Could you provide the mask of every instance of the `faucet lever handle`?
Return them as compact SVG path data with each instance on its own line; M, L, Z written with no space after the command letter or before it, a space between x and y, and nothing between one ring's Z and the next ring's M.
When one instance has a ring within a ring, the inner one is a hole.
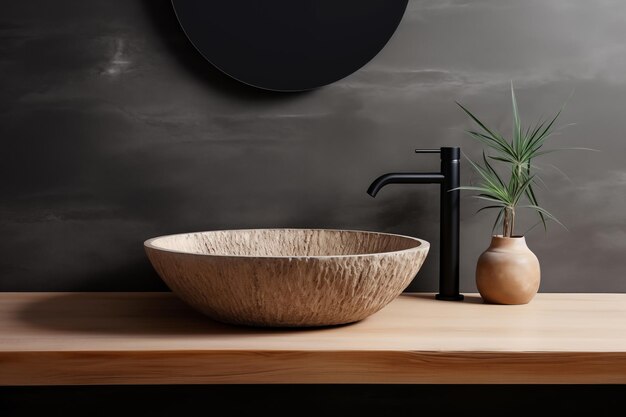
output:
M443 147L439 149L415 149L415 153L422 154L441 154L441 159L448 161L459 161L461 153L460 151L460 147Z
M424 154L441 153L441 149L415 149L415 153Z

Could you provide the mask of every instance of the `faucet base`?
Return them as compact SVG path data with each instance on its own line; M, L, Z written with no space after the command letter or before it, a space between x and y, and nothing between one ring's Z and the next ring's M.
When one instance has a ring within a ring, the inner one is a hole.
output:
M455 295L451 296L447 296L440 294L436 294L435 298L438 300L445 301L461 301L464 299L464 295L460 294Z

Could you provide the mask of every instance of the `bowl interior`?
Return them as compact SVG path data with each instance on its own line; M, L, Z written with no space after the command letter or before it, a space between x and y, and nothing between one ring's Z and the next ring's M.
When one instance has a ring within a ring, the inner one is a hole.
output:
M155 238L146 242L147 246L162 250L184 253L223 256L279 257L351 256L393 252L417 248L427 243L415 238L399 235L372 232L316 229L254 229L252 230L236 230L214 231L172 235Z

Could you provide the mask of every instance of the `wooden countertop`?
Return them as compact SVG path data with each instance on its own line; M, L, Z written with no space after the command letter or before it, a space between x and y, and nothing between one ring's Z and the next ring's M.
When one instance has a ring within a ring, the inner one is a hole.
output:
M358 323L330 328L283 330L236 327L216 323L191 310L170 293L0 293L0 385L135 384L318 383L626 383L626 294L538 294L530 304L521 306L486 305L477 295L466 295L466 302L434 301L432 294L404 294L378 313Z

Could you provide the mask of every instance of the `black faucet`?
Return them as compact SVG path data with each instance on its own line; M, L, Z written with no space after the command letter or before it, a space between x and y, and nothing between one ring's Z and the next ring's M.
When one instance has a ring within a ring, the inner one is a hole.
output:
M389 184L440 184L440 267L439 292L436 296L437 300L456 301L463 300L464 296L459 293L459 232L460 192L458 188L460 184L460 147L442 147L438 149L416 149L415 153L441 153L441 172L435 173L391 173L382 175L371 184L367 191L374 198L381 188Z

